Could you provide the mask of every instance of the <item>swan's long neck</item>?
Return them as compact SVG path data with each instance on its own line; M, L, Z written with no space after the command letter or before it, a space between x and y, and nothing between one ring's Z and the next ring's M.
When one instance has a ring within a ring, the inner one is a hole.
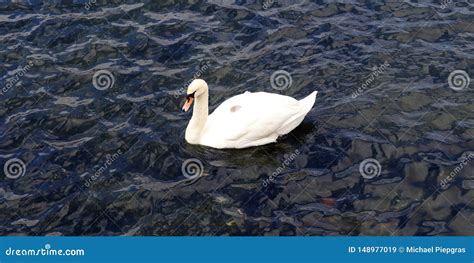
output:
M206 89L205 92L195 98L193 109L193 114L191 119L187 127L185 136L187 141L192 144L198 144L203 130L207 121L208 115L208 97L209 95Z

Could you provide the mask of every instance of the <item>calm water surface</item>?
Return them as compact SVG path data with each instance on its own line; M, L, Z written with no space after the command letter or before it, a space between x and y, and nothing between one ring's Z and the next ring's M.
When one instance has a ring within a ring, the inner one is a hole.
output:
M115 1L106 5L93 1L14 1L18 3L0 3L0 101L0 165L6 167L9 160L20 160L19 178L3 172L0 178L0 235L474 235L474 184L472 155L474 151L474 96L472 83L459 90L450 89L447 77L456 69L474 77L474 5L471 1L420 3L416 1L395 1L363 4L356 1L329 3L322 1L190 1L157 1L142 3ZM185 144L184 131L191 114L180 111L186 84L195 77L202 77L210 84L210 109L214 109L227 98L246 91L267 91L302 98L315 90L319 91L316 104L301 126L275 144L242 150L219 150ZM203 175L192 180L182 175L182 163L194 157L203 164ZM272 88L270 78L276 70L285 70L291 75L292 85L280 91ZM111 72L114 82L110 87L95 89L92 78L100 70ZM373 158L381 167L372 166L375 178L361 177L360 163Z

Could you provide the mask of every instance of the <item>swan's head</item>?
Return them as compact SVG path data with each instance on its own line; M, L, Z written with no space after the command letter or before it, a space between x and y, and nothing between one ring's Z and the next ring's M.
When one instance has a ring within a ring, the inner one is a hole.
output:
M184 111L188 111L191 106L192 106L194 99L208 92L208 86L206 82L204 80L200 79L196 79L191 82L187 89L187 94L186 101L183 106L182 109Z

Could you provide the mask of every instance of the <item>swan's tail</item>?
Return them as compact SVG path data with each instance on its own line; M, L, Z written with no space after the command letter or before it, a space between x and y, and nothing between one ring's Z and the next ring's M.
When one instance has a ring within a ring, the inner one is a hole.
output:
M278 135L283 135L288 133L298 126L303 120L307 114L312 108L314 104L316 99L317 91L315 91L303 99L299 101L300 105L301 105L300 108L299 113L296 114L290 119L285 123L282 126L277 132Z
M302 105L302 112L305 115L311 110L315 103L316 98L318 91L314 91L309 95L303 99L302 99L299 101Z

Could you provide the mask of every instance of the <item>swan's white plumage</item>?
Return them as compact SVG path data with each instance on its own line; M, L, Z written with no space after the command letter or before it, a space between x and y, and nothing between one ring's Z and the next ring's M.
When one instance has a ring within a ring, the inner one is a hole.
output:
M186 135L188 142L208 146L215 148L243 148L275 142L278 137L288 133L299 125L313 106L315 102L317 91L315 91L305 98L299 101L291 97L272 93L260 92L253 93L247 92L230 98L225 101L208 116L199 134L199 140L191 142ZM185 133L197 133L188 127ZM206 91L204 95L208 97L206 84ZM199 102L196 100L195 110Z

